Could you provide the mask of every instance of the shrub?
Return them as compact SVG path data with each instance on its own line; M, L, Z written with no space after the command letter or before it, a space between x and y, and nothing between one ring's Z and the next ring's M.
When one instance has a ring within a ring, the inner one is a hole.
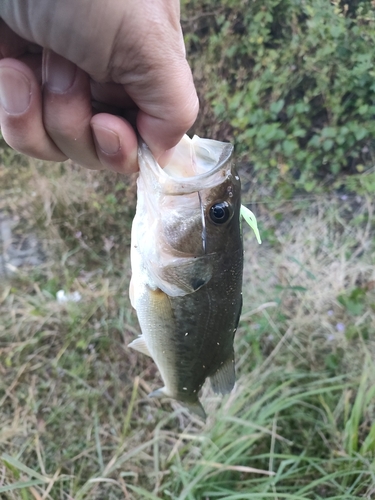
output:
M213 127L215 135L222 140L234 140L238 154L251 160L259 177L275 184L283 179L307 190L314 189L320 177L341 172L360 171L372 161L371 147L375 134L375 12L371 1L367 0L344 3L324 0L256 0L250 1L236 0L186 1L183 6L183 24L188 51L202 99L209 101L203 107L203 112L212 107L216 122L221 123L221 129ZM201 133L209 135L212 128L202 118L199 124Z

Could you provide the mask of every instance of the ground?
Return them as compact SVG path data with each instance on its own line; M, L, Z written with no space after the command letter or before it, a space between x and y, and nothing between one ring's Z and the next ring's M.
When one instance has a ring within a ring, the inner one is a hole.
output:
M263 243L259 246L249 228L244 229L245 257L243 314L235 342L238 382L232 394L222 400L205 387L203 401L209 415L206 425L186 413L177 403L150 401L146 395L161 383L153 361L126 348L140 329L128 299L130 226L135 204L134 179L101 172L90 172L70 164L50 164L28 160L3 148L0 170L0 318L0 499L188 499L336 499L375 498L375 264L373 199L349 193L297 197L276 203L259 195L259 188L245 164L242 169L245 202L257 215ZM57 291L79 292L80 301L58 302Z

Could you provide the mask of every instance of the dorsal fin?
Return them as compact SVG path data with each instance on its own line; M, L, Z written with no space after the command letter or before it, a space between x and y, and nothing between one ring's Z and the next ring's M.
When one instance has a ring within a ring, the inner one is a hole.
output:
M226 394L230 393L234 386L235 382L235 374L234 355L233 351L230 357L229 357L210 379L212 388L215 393Z

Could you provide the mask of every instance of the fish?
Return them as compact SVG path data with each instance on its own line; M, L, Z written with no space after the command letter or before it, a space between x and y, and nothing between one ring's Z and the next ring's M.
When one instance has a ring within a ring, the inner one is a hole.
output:
M190 411L205 420L206 413L199 399L199 392L208 377L214 392L223 395L231 392L235 383L234 337L241 313L242 303L243 248L241 220L241 183L233 162L233 146L229 143L185 135L175 148L166 166L161 168L144 142L140 143L138 151L139 169L136 213L132 224L130 301L137 314L142 335L130 342L129 347L151 357L157 366L165 386L151 392L150 397L175 399Z

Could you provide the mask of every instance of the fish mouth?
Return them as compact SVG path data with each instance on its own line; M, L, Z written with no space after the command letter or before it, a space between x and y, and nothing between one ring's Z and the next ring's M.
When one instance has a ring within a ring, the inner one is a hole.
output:
M200 190L214 187L222 183L225 178L231 173L231 165L230 160L233 150L232 144L208 139L202 139L195 135L191 140L186 134L175 148L166 166L161 168L152 155L151 151L145 143L141 142L139 150L139 163L141 175L150 173L156 182L152 182L153 189L157 189L160 192L170 195L190 194Z

